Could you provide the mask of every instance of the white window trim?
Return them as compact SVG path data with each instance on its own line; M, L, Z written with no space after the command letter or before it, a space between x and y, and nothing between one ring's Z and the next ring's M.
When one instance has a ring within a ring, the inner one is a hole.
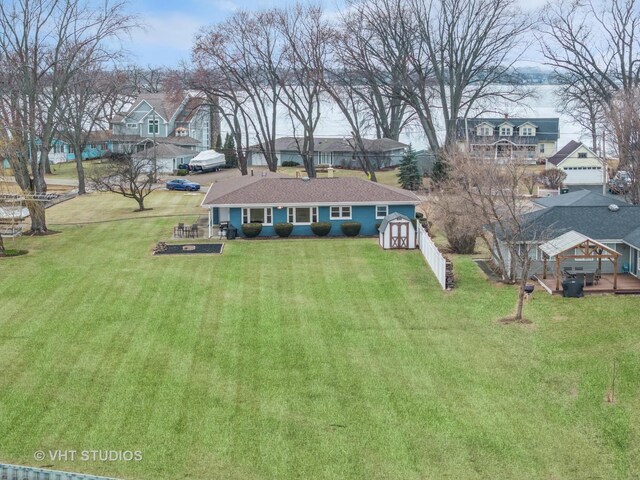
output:
M512 136L513 134L513 128L511 127L500 127L500 136ZM504 132L509 132L507 133L502 133Z
M256 209L260 209L262 207L243 207L241 211L242 219L241 218L242 224L251 223L250 210ZM273 226L273 207L263 207L264 213L264 219L271 218L271 222L262 222L262 226ZM245 219L250 220L247 222L245 222Z
M288 207L287 212L287 220L291 223L295 225L311 225L311 223L317 222L319 218L318 215L318 207L307 207L301 206L303 207ZM310 222L298 222L296 216L296 209L306 208L310 209ZM293 217L293 221L290 221L291 217Z
M376 219L384 219L388 214L389 210L389 206L387 205L376 205L375 207ZM386 209L386 214L383 216L379 216L378 213L378 208L380 208L383 207Z
M352 207L350 206L344 206L334 205L336 206L331 206L329 207L330 217L331 220L351 220L352 218ZM335 216L334 217L332 209L335 208L339 208L340 210L340 214L339 216ZM344 208L348 208L349 210L349 215L347 216L342 216L342 209Z
M159 119L148 119L148 134L151 135L154 133L151 129L152 125L155 125L157 128L156 135L158 135L160 131L159 127L160 123Z

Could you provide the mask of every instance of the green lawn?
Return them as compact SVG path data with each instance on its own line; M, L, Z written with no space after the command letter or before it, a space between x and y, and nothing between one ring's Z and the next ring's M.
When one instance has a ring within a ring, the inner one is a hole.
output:
M442 293L418 252L382 252L373 239L229 241L222 256L150 256L155 241L165 237L180 217L144 218L77 226L59 225L60 235L19 240L19 247L31 250L28 256L0 260L0 461L141 479L286 479L290 478L407 479L535 479L636 478L640 471L640 298L629 296L595 296L569 301L537 291L526 307L530 326L502 325L496 321L513 311L515 289L488 284L469 257L457 258L458 290ZM142 462L35 462L34 450L142 450ZM183 220L191 222L199 198L162 193L149 203L159 212L188 211ZM93 195L56 206L48 213L60 223L74 210L105 208L105 196ZM613 360L618 364L616 404L605 403Z

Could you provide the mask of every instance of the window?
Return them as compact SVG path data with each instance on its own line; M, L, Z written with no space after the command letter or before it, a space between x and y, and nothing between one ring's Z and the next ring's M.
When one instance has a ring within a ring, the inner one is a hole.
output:
M485 125L482 125L478 127L477 131L478 136L491 136L493 133L493 128L489 126Z
M242 208L242 224L251 223L261 223L267 225L272 225L272 208Z
M381 219L387 216L388 214L388 206L386 205L380 205L376 206L376 219Z
M578 154L578 158L584 159L587 158L587 153L585 152L579 152Z
M298 224L309 224L318 221L318 211L317 207L289 207L288 210L288 219L289 223Z
M527 126L525 127L521 127L520 130L520 135L523 136L533 136L535 135L533 127Z
M509 126L501 126L500 129L500 136L511 136L512 134L512 128Z
M351 206L331 206L330 209L330 219L351 219L352 212L351 211Z
M159 132L159 120L155 119L150 119L148 122L148 133L151 134L158 134Z
M542 142L540 145L539 143L539 151L540 153L544 153L545 151L545 146Z
M126 127L131 129L133 128L137 128L137 123L128 123L127 122Z

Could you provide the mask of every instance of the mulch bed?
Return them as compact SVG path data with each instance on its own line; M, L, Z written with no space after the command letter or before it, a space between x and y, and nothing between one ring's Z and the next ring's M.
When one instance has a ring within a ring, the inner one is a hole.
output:
M154 255L177 254L185 254L189 255L196 254L222 254L224 244L220 243L214 243L212 244L158 244L155 248L153 253Z

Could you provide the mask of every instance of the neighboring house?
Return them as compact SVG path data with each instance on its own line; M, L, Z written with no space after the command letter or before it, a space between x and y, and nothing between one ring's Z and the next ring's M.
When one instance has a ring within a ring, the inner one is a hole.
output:
M477 156L497 159L524 158L533 162L540 162L556 152L559 135L559 118L516 118L504 117L502 118L457 118L457 141L460 148Z
M621 199L603 195L598 193L583 189L568 193L549 197L539 198L533 199L533 203L540 208L550 208L556 206L608 206L612 204L620 206L628 205Z
M350 168L359 168L360 166L352 139L343 137L315 138L314 149L314 164L319 165L327 165ZM394 166L399 164L408 145L391 139L384 138L380 139L363 139L369 159L379 168ZM302 166L303 160L299 152L302 140L295 137L281 137L276 140L275 152L279 166L284 162L295 162ZM258 146L254 145L248 149L248 164L254 166L266 165L266 161Z
M157 171L160 173L172 173L178 169L179 165L188 163L199 152L170 144L157 144L156 147L150 147L140 152L133 154L134 158L141 159L153 159L155 157Z
M398 212L411 219L415 218L415 208L421 201L412 192L353 177L301 179L270 173L260 177L245 176L211 185L202 203L203 208L209 209L210 236L213 226L225 221L238 229L238 233L242 236L241 225L247 223L263 223L262 236L275 236L274 223L290 223L294 225L292 236L306 236L313 235L309 224L316 222L332 222L331 235L342 235L340 224L347 221L361 222L361 235L378 235L377 227L388 214Z
M594 206L553 206L524 215L526 238L522 238L523 244L533 242L538 246L571 231L577 232L616 251L620 254L618 266L618 272L628 272L636 277L640 277L640 206L624 204L619 206L615 201L611 201L612 207L600 205ZM541 273L542 267L542 252L537 248L532 250L531 257L533 261L531 274ZM563 260L562 267L584 266L585 262L581 259ZM504 242L498 239L498 246L504 258L508 258L508 251ZM602 267L602 273L610 273L614 270L611 262L605 262ZM549 261L550 271L553 271L553 261Z
M115 115L110 122L111 139L116 151L121 151L125 148L154 140L158 143L167 143L199 151L211 149L213 117L213 110L203 97L187 93L181 97L166 93L147 94L139 95L132 104L128 111Z
M564 185L594 185L606 183L608 179L604 161L594 152L582 143L578 142L572 140L555 154L547 159L546 165L546 169L558 168L568 175L564 181Z

